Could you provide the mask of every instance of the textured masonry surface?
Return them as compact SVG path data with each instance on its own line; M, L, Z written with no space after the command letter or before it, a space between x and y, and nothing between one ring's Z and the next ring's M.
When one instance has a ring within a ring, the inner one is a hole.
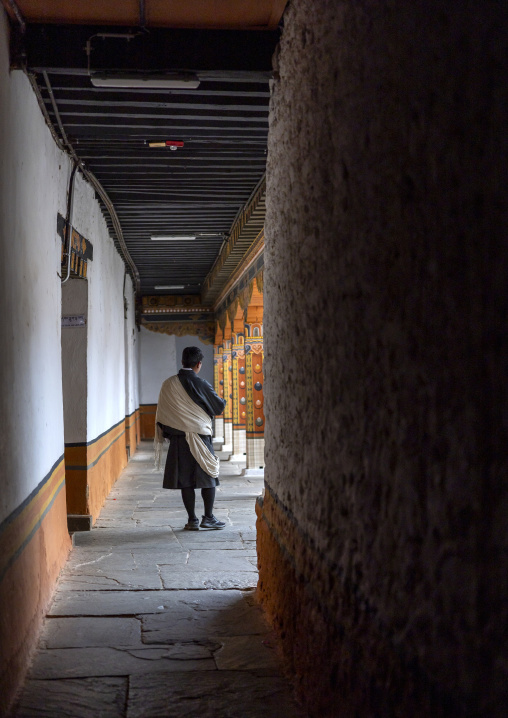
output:
M268 169L265 261L266 441L266 498L258 523L261 597L285 640L286 654L314 716L393 716L506 715L507 705L506 647L498 638L507 625L507 502L506 338L508 251L506 240L506 8L497 3L357 2L293 0L286 13L271 106Z

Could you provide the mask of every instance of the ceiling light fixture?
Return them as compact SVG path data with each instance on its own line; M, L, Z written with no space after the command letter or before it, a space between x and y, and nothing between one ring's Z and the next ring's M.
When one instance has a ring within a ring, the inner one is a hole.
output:
M173 89L198 89L200 81L195 74L150 74L144 75L136 73L131 73L97 72L90 72L91 83L94 87L103 88L136 88L140 89L144 88Z
M153 288L156 290L165 290L184 289L185 285L158 285Z
M174 235L170 236L166 235L160 236L151 236L151 241L191 241L196 239L196 235Z

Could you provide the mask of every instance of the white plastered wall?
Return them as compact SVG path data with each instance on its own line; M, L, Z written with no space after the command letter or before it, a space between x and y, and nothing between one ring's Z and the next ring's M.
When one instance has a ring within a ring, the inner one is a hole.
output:
M60 263L61 242L56 231L57 212L66 215L66 189L70 172L70 161L57 148L45 123L27 77L20 71L9 73L7 24L4 12L0 9L0 301L2 308L0 319L1 350L0 399L2 429L0 433L0 521L6 518L36 488L64 452L60 331L61 316Z
M141 327L139 335L139 378L140 404L152 404L157 402L161 385L164 380L178 372L181 367L181 358L183 349L187 346L198 346L204 354L203 367L199 376L213 385L213 346L202 343L196 336L188 336L180 337L153 332Z
M88 386L87 409L87 442L92 441L123 419L125 415L125 351L124 284L125 266L110 237L106 223L92 187L79 175L76 181L73 216L73 227L93 243L93 260L88 262L87 276L88 286L88 340L87 363Z
M45 122L27 77L20 71L9 72L8 29L4 12L0 8L0 300L1 304L0 325L2 371L0 375L0 408L2 424L0 435L0 522L10 515L34 490L64 453L61 341L61 296L60 270L61 240L57 233L57 213L65 215L71 164L67 156L58 149ZM88 385L86 441L90 441L124 418L126 409L124 286L124 265L110 237L93 190L80 175L75 182L74 226L93 243L94 259L88 263L88 294L87 363ZM137 355L132 338L129 403L132 412L137 406ZM127 277L125 293L131 306L127 321L130 337L134 326L134 306L132 285Z
M125 332L125 413L126 417L132 414L139 406L138 365L137 367L138 355L139 333L135 324L135 303L132 279L128 274L126 277L124 294L126 307L126 314L124 322Z
M179 366L177 362L175 336L152 332L141 326L139 337L140 342L139 369L140 404L152 404L157 403L162 382L169 377L177 373Z

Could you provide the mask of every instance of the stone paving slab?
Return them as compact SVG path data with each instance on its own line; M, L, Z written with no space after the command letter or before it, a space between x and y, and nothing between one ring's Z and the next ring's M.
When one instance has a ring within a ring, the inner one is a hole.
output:
M58 648L116 646L142 647L140 619L125 617L121 618L115 617L68 617L66 618L53 618L46 621L40 641L42 647L48 649Z
M81 547L73 551L61 575L65 576L70 575L88 574L92 571L101 571L105 574L112 570L119 570L132 571L153 568L159 563L163 563L181 565L186 563L189 555L189 549L178 545L173 545L170 551L167 547L153 549L147 548L135 549L127 552L122 550L122 547L113 547L107 551L99 550L95 547Z
M141 591L98 591L91 593L80 591L58 592L48 614L52 616L129 616L156 613L173 608L183 597L195 600L191 585L183 588L184 592L175 590ZM226 586L226 589L234 590L250 588L255 588L256 574L252 572L244 572L251 586ZM209 576L203 575L203 581L210 580ZM198 587L201 591L204 587L200 581ZM234 578L230 576L230 583L234 583ZM212 592L219 594L220 590Z
M229 552L225 556L222 551L218 552L203 551L198 548L191 550L186 566L195 571L213 571L217 573L225 571L257 571L256 567L257 561L252 562L250 557L240 555L239 552Z
M264 635L269 634L269 627L259 606L255 601L253 591L244 591L231 590L227 591L175 591L175 601L167 610L152 614L141 616L143 640L145 644L158 643L167 643L173 640L194 640L213 639L223 636Z
M215 541L207 543L199 540L194 541L191 539L187 540L185 539L180 540L180 536L177 537L181 544L182 548L187 553L194 550L207 551L238 551L246 555L250 553L257 555L255 548L240 540L239 534L237 537L228 535L224 540L219 542ZM154 554L157 563L164 563L162 552ZM172 556L166 553L166 558Z
M121 676L160 671L169 672L216 670L212 648L191 644L189 646L147 647L140 649L114 647L74 648L45 650L39 651L30 670L29 678L51 680L62 678L75 678L101 676Z
M224 541L229 541L233 540L242 541L241 533L243 528L234 528L227 524L224 528L219 530L211 529L199 529L196 531L189 531L182 528L177 528L173 529L175 538L183 545L190 542L198 544L206 544L213 546Z
M286 682L281 677L267 677L245 672L220 671L197 675L188 674L170 675L161 675L153 674L141 677L133 677L130 682L127 718L298 718L303 715L292 699Z
M183 589L187 588L194 589L244 589L255 588L257 584L257 574L256 570L246 571L233 570L229 571L195 571L190 566L185 569L180 568L160 566L160 575L165 589Z
M115 547L119 550L129 551L142 548L159 547L169 547L171 543L176 542L176 537L170 528L154 528L131 527L122 529L116 528L105 528L100 530L75 534L75 540L76 546L98 547L102 550L107 550Z
M150 589L156 590L163 588L162 579L158 573L150 574L144 572L116 571L114 577L106 576L80 575L61 578L59 584L60 591L117 591L121 589L139 590Z
M65 616L69 615L84 616L110 616L133 615L155 613L171 606L177 600L175 591L158 590L160 591L118 591L112 592L98 591L91 595L85 591L62 592L57 593L49 612L50 616Z
M255 530L243 530L239 532L242 539L242 540L247 541L251 541L255 542L256 540L256 534Z
M192 531L174 530L174 533L181 549L186 550L196 549L221 551L232 542L247 547L241 535L240 531L227 526L226 529L214 531ZM206 538L207 533L210 538Z
M125 518L120 519L108 518L98 518L93 528L121 528L125 526Z
M275 651L275 646L271 638L271 634L260 635L232 636L221 638L222 647L214 655L218 670L262 670L266 672L272 672L276 675L280 668L279 658Z
M15 713L14 718L86 718L94 716L102 718L123 718L125 714L125 709L128 686L128 679L124 677L116 678L112 677L100 678L93 678L54 680L50 681L36 680L28 680L25 685L21 701Z

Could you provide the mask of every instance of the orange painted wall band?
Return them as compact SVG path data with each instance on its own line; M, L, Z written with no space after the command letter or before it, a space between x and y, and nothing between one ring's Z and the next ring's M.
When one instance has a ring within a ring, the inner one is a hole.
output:
M65 458L67 470L88 470L98 463L100 459L125 432L125 418L117 424L92 441L85 444L66 444L65 449Z
M8 569L19 556L35 534L45 516L53 504L57 495L65 484L65 463L62 455L57 461L49 472L36 488L14 512L4 520L0 527L0 582Z

